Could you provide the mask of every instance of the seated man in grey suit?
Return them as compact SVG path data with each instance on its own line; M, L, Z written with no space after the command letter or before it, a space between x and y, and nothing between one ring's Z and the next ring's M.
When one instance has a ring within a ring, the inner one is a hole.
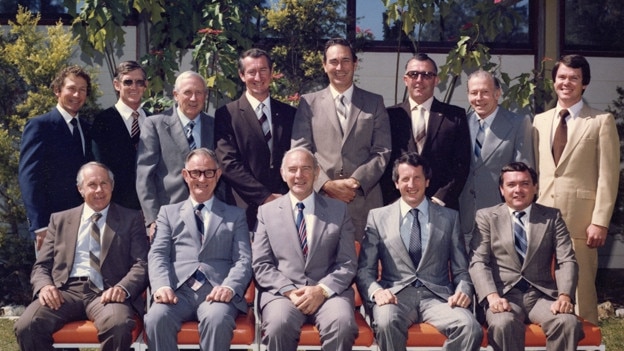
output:
M499 188L505 199L505 203L477 211L476 226L471 246L474 250L469 271L475 285L479 303L484 307L488 326L488 342L495 351L503 350L507 351L524 350L525 334L525 322L539 323L547 336L546 350L574 351L583 334L581 324L575 315L573 298L576 286L578 269L570 237L559 210L533 203L537 190L537 173L521 161L504 166L500 173ZM553 256L555 261L555 279L551 272Z
M190 190L190 198L182 202L161 207L157 221L157 228L148 258L149 273L154 302L145 317L145 327L150 351L169 351L177 349L177 334L184 321L199 320L200 346L201 350L228 350L235 326L235 319L240 312L247 313L247 303L243 296L251 279L251 249L244 210L224 204L213 195L221 174L215 153L211 150L200 148L188 153L182 174Z
M416 153L406 153L399 157L393 165L393 180L401 195L400 199L390 205L369 211L366 235L362 243L356 280L360 294L368 299L368 307L372 310L374 327L378 344L383 351L406 350L407 329L414 323L425 322L431 324L448 338L444 345L444 350L479 350L482 337L482 329L469 308L472 302L473 288L468 271L468 259L463 238L459 230L459 220L457 211L436 204L426 197L425 192L430 180L432 172L426 160ZM378 266L381 262L381 278L378 280Z
M301 328L304 323L313 323L318 329L321 337L323 350L342 351L350 350L357 335L357 328L354 318L354 293L351 286L357 267L353 224L347 213L347 206L343 202L321 196L314 192L313 187L320 170L314 155L307 149L298 147L285 152L281 168L281 173L290 190L288 194L259 207L257 228L253 244L253 268L259 291L259 305L262 317L263 341L271 351L296 351Z
M135 326L134 315L143 316L145 303L142 293L147 288L147 257L148 245L140 211L128 209L110 202L114 185L114 175L104 164L90 161L79 169L77 179L78 191L84 199L84 204L68 210L52 214L46 236L31 275L34 300L27 308L15 325L15 333L21 350L28 351L54 350L52 334L69 322L88 319L93 321L99 332L98 338L101 343L101 350L128 351L132 342L131 332Z

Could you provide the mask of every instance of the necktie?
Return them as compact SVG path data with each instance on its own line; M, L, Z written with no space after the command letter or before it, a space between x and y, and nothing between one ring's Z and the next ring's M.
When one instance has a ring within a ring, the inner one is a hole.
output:
M422 253L421 230L420 224L418 218L419 209L414 208L409 211L413 217L413 221L411 231L409 246L408 250L413 262L415 267L417 268L421 259Z
M140 135L139 123L138 122L139 114L137 111L133 111L131 115L133 119L132 123L130 136L133 144L135 146L135 150L137 148Z
M203 244L204 225L202 211L205 206L203 203L199 203L196 207L194 211L197 228L197 229L200 234L200 239Z
M97 221L102 217L102 213L94 213L90 218L91 225L90 226L90 235L91 239L89 245L90 265L94 272L93 271L90 277L91 282L100 290L103 290L103 284L100 267L100 255L101 251L100 236L100 230Z
M485 135L484 125L484 121L483 120L479 118L478 123L479 123L479 127L475 140L475 144L474 153L477 159L481 157L481 152L484 139Z
M270 125L268 121L268 119L264 111L264 104L260 102L259 109L259 114L262 114L259 118L259 122L261 126L264 135L265 141L266 142L268 143L271 139L272 138Z
M514 241L515 248L519 256L521 263L523 263L526 255L527 245L527 241L526 230L522 220L522 218L526 213L523 211L514 211L513 225Z
M345 102L345 96L341 94L339 94L336 98L336 108L338 119L340 123L343 134L345 132L347 124L347 110Z
M79 127L77 117L76 118L72 118L70 122L73 126L72 131L72 141L75 146L80 151L83 156L84 154L82 142L82 141Z
M195 121L191 121L186 125L186 129L185 134L188 141L190 150L194 150L196 148L196 144L193 135L193 129L195 125Z
M555 164L557 165L559 161L564 149L567 142L567 126L566 117L570 115L570 112L566 109L559 111L560 120L559 124L556 129L552 145L552 152Z
M415 139L419 153L422 153L426 137L425 109L423 106L417 106L416 120Z
M298 212L296 220L296 224L300 241L300 243L304 258L307 258L308 252L306 225L305 218L303 213L303 209L305 208L304 204L299 201L296 205L298 209Z

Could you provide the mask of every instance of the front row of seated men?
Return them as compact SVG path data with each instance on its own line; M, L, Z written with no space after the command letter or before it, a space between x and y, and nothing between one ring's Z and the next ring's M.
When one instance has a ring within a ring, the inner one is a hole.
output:
M144 303L142 292L147 286L147 264L154 302L144 318L149 350L176 350L176 335L183 321L198 320L201 350L228 350L237 315L248 310L243 295L254 273L259 293L258 305L262 321L262 340L269 350L297 350L301 324L312 323L318 328L324 350L350 350L357 336L352 285L354 279L371 315L378 344L382 350L406 350L407 330L413 323L428 322L447 337L444 350L479 350L483 330L471 312L473 290L486 314L488 342L496 350L523 350L525 322L539 323L547 335L547 349L573 351L583 335L581 324L574 314L573 296L578 268L567 230L558 210L533 203L537 188L536 171L522 163L512 163L501 170L499 186L506 203L478 211L471 247L474 253L470 262L460 231L457 212L437 205L424 195L432 174L426 160L415 153L405 154L395 162L392 177L402 197L391 205L370 211L358 263L353 226L344 203L321 196L312 189L320 170L314 155L305 148L294 148L285 153L280 173L290 189L288 194L259 208L257 229L251 246L244 210L223 203L213 196L221 172L214 152L201 147L188 154L182 174L191 194L188 200L160 208L154 241L149 251L141 214L110 202L114 179L105 165L93 161L81 167L76 181L85 204L51 216L48 234L31 274L35 298L14 327L21 350L52 350L52 333L71 320L91 319L98 329L103 350L126 350L130 347L135 314L142 315ZM553 257L555 262L555 278L550 274Z

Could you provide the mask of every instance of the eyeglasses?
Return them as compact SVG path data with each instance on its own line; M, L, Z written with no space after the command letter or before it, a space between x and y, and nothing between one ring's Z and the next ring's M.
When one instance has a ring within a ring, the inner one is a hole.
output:
M438 75L434 72L429 71L425 72L419 71L410 71L404 74L406 76L412 79L418 79L419 76L421 76L423 80L430 80L434 78L434 77Z
M191 178L195 179L199 179L202 175L207 179L215 177L217 169L198 170L190 170L186 169L186 170Z
M141 79L134 80L128 79L124 80L122 82L123 85L129 87L133 85L133 83L137 85L135 86L141 87L145 87L146 85L146 81Z

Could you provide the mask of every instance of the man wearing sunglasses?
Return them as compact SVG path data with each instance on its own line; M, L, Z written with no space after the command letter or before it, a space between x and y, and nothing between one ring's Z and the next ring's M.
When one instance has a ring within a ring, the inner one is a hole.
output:
M459 206L459 197L469 172L471 152L470 134L464 109L441 102L434 97L434 90L439 82L437 65L428 55L419 53L408 60L403 79L410 97L402 103L388 108L392 140L392 151L389 164L390 165L404 152L417 152L428 161L432 170L432 177L425 194L435 203L457 210ZM382 178L381 183L384 196L384 203L388 204L399 198L400 194L392 181L392 165L388 166Z
M92 128L93 150L96 160L108 166L115 175L116 184L112 194L114 202L128 208L139 210L141 209L136 190L136 159L141 125L145 122L146 112L141 108L142 98L147 87L146 72L136 61L124 61L117 66L113 83L114 88L118 96L118 100L115 105L101 112L95 117Z
M200 350L229 350L235 324L235 319L239 313L246 313L248 308L244 295L252 276L250 240L244 210L221 202L213 195L222 172L214 152L205 148L199 148L190 152L186 158L185 165L181 173L190 191L190 197L176 204L162 206L158 214L156 234L148 256L148 268L154 302L145 317L145 327L150 351L163 351L177 350L177 334L185 320L199 320Z

